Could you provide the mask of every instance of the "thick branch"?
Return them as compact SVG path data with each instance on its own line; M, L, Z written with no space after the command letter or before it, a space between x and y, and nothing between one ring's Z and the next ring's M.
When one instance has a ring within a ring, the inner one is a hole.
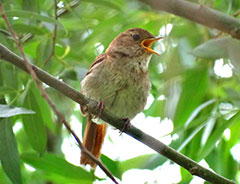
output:
M235 182L227 179L201 166L194 161L180 153L179 153L170 147L164 144L151 136L146 134L132 125L130 124L129 128L124 132L141 142L150 147L157 152L161 154L180 165L189 171L191 174L196 175L212 183L225 184L234 184ZM76 102L82 105L87 105L90 112L96 115L99 115L99 108L96 108L98 104L96 101L87 98L83 95L65 83L58 80L46 72L36 66L32 65L32 69L33 68L38 78L50 86L54 88L64 95L70 98ZM0 44L0 58L13 64L18 67L27 72L27 70L23 62L22 58L21 58L12 52L4 46ZM118 118L109 112L104 110L100 118L120 130L123 130L124 126L124 121Z
M149 4L153 9L158 10L165 11L185 18L197 23L199 23L208 27L217 29L223 32L225 32L229 34L234 38L240 39L240 22L238 19L222 13L212 9L205 6L190 2L182 0L141 0L143 1L147 4Z

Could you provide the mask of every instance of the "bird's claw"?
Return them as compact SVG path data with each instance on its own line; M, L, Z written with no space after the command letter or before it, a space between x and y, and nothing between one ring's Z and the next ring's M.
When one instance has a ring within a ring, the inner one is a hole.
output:
M105 109L105 106L103 101L99 101L96 107L96 110L99 110L98 114L96 115L96 119L97 118L101 117Z
M124 126L123 127L120 131L120 135L124 132L126 132L128 128L129 128L131 123L130 124L130 119L128 118L122 118L122 119L124 122Z

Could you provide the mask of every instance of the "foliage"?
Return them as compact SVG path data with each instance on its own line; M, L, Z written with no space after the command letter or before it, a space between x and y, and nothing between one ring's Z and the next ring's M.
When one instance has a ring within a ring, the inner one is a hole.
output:
M214 38L218 31L212 30L179 17L165 13L153 11L148 6L137 1L117 0L113 1L109 0L83 0L75 7L69 7L70 0L66 0L58 2L58 8L67 7L69 11L61 15L57 21L54 17L54 0L49 0L8 0L3 3L8 18L14 30L20 39L28 59L33 63L77 89L80 89L80 82L96 56L104 50L115 36L129 28L138 27L146 29L155 35L166 36L154 49L162 55L153 57L149 67L149 73L152 84L151 94L155 98L150 107L143 112L148 117L167 117L173 121L174 129L171 133L172 141L170 146L181 151L185 155L199 162L204 159L213 170L224 176L237 181L239 174L239 163L233 157L231 149L240 142L240 135L238 131L240 127L239 117L240 99L239 74L240 42L222 34L219 38ZM50 180L56 183L91 183L98 178L91 173L79 166L75 166L65 160L61 148L62 141L68 136L40 94L30 76L4 61L0 61L0 96L2 100L0 106L0 183L45 183ZM125 171L133 168L146 169L153 169L163 164L166 160L156 154L147 154L143 151L141 156L124 161L112 160L110 155L102 155L102 160L113 174L120 179ZM47 86L44 87L58 108L69 121L74 115L80 123L85 121L75 103L60 94ZM207 0L197 2L231 15L235 13L240 5L240 1ZM6 27L4 21L0 18L0 42L19 55L18 50ZM57 25L57 34L54 54L47 65L43 65L50 53L52 48L54 23ZM189 183L193 177L181 169L182 183ZM31 165L35 170L30 172L25 164ZM24 126L18 130L12 131L20 124ZM226 136L227 131L231 136ZM178 139L173 139L178 134Z

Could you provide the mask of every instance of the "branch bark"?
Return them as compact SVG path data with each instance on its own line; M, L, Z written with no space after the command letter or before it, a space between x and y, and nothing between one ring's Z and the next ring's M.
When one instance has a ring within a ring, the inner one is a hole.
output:
M166 157L188 170L192 174L200 177L212 183L225 184L235 184L235 182L221 176L201 166L197 163L184 155L178 152L154 138L146 134L139 129L130 124L129 127L124 132L139 141L148 146L160 154ZM92 114L99 115L99 108L97 108L98 103L96 101L89 99L65 83L58 80L46 72L35 65L31 65L37 76L41 80L48 85L54 88L61 93L66 96L70 98L76 102L82 105L87 105L89 110ZM23 62L23 59L18 56L12 52L4 46L0 44L0 58L18 67L27 72L28 71ZM101 114L100 118L120 130L123 130L125 124L124 120L120 119L109 112L105 111Z
M230 34L233 38L240 39L240 20L237 19L228 15L202 5L182 0L140 0L147 4L151 6L153 9L168 12L187 19L194 22L204 25L210 28L214 28L226 33Z

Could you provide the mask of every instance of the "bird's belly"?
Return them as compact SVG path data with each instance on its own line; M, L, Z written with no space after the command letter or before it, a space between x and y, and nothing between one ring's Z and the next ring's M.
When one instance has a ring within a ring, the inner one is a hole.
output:
M113 100L111 105L110 106L109 110L116 115L121 118L127 118L132 119L135 115L143 110L146 103L147 95L147 93L143 90L138 90L138 91L132 88L130 89L126 88L128 89L124 89L117 91L116 95Z
M107 109L112 113L120 118L127 118L132 119L135 115L143 110L146 103L150 88L150 83L147 74L142 76L135 75L131 76L128 74L124 75L123 73L114 75L107 72L103 72L96 76L91 74L82 81L82 87L81 92L85 95L95 100L100 101L104 103L106 109Z
M147 81L140 81L133 83L126 83L123 85L117 86L119 85L112 85L116 87L111 91L113 92L109 93L108 92L108 96L103 96L102 100L104 103L106 108L111 112L117 116L121 118L127 118L132 119L135 115L139 113L143 110L146 103L150 88L150 84L147 78Z

